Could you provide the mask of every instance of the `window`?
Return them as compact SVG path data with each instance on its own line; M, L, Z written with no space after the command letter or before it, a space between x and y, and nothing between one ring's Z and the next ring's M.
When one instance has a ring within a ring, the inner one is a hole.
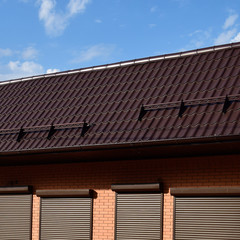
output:
M73 239L90 240L92 233L92 199L90 190L58 190L54 191L48 190L37 191L37 196L41 196L41 206L40 229L40 239L45 240L52 240L56 239L73 240Z
M174 239L177 240L197 239L205 240L203 239L210 240L217 239L240 240L240 189L232 188L200 188L200 189L184 188L176 189L171 190L171 194L175 196L174 205L175 209L174 214Z
M24 240L31 239L31 231L32 209L32 196L31 192L30 187L26 186L27 187L0 187L0 239L9 240L17 239L20 240Z
M160 184L159 183L155 184L145 184L123 185L112 185L112 190L116 191L116 223L115 239L118 240L134 239L143 240L152 240L156 239L157 240L162 239L162 193L160 193Z

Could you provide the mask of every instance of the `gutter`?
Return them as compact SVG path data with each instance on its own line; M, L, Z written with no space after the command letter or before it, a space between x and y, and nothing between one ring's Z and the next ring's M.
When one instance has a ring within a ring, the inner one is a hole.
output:
M134 142L110 143L112 144L98 144L92 145L64 147L42 148L30 150L26 149L20 150L18 151L0 152L0 158L4 156L14 156L25 155L42 154L57 153L82 152L95 151L121 149L145 148L150 147L158 147L165 146L163 147L182 145L182 146L187 145L204 145L214 143L223 143L240 142L240 135L230 135L228 136L216 136L206 137L194 138L172 139L162 140L156 141Z

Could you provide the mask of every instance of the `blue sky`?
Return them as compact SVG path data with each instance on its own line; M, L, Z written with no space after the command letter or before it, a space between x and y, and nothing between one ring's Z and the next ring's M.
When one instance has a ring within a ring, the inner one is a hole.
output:
M111 63L121 61L199 48L233 42L240 41L240 0L235 0L0 0L0 81L34 75Z

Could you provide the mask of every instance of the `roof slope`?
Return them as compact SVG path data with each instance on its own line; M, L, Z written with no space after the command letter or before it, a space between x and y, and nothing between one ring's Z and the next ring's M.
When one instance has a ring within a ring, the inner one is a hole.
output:
M226 45L178 54L168 55L105 66L62 73L55 75L46 75L37 77L30 80L23 80L0 85L0 149L1 153L27 150L57 148L80 146L117 144L156 141L198 138L239 135L240 129L239 117L240 113L240 43ZM224 101L227 94L229 101ZM142 115L139 117L142 104ZM19 134L20 127L24 129ZM224 102L225 108L223 113Z

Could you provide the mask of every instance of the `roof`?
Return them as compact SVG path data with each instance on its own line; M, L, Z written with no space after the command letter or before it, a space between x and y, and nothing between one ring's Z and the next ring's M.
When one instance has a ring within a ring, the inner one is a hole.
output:
M240 42L181 53L171 54L88 68L3 82L0 85L0 153L26 152L35 150L58 149L78 147L82 148L90 146L103 146L151 143L166 141L188 140L224 137L229 136L238 136L240 131L239 119L240 115Z

